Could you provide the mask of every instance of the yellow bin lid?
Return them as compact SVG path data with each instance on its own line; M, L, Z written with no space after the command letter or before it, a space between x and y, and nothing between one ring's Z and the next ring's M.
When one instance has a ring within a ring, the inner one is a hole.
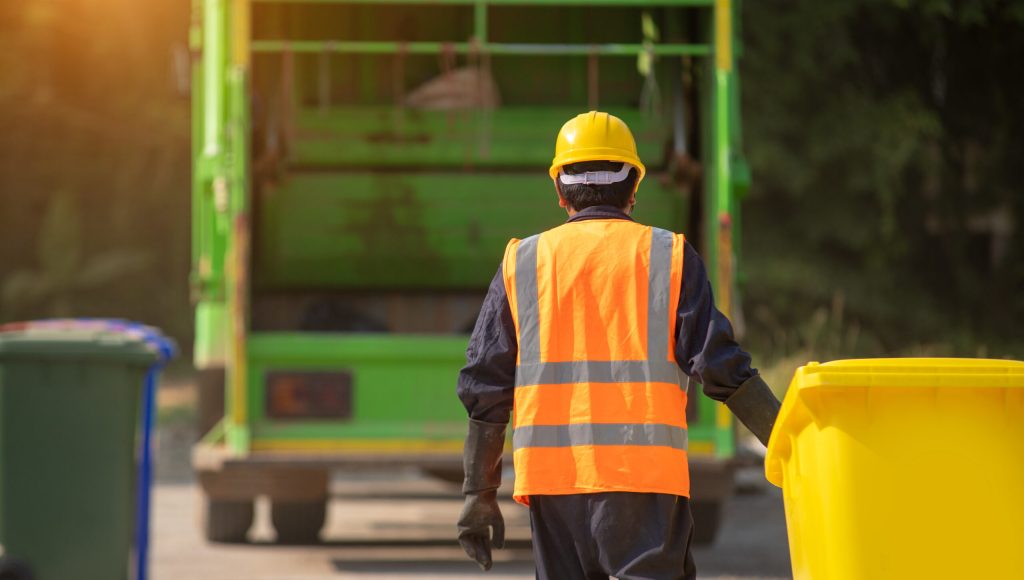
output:
M789 454L789 438L775 436L780 432L793 431L808 420L807 413L801 402L801 393L811 390L863 388L869 389L920 388L1024 388L1024 362L1011 360L952 358L888 358L884 359L857 359L841 360L824 363L811 362L797 370L787 392L769 442L765 463L766 479L780 488L783 483L783 461Z

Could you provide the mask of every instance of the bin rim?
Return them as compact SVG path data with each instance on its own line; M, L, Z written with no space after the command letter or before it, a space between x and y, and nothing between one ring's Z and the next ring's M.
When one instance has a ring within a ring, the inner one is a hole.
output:
M838 359L822 363L815 361L809 362L803 366L822 369L865 368L902 368L914 371L928 371L936 367L981 368L995 369L1000 368L1024 369L1024 361L1009 359L1002 359L967 357L890 357L888 358L868 358Z
M989 388L993 387L1024 388L1024 362L1006 359L956 358L929 358L907 357L901 358L867 359L842 359L823 363L811 362L798 368L790 385L790 389L800 390L831 387L896 388L928 388L937 386L967 388Z
M0 325L0 359L38 360L43 359L70 359L115 360L130 364L161 365L170 360L176 353L176 346L173 340L154 327L118 319L79 318L75 319L47 319L8 323Z
M778 487L783 487L782 459L791 451L789 439L777 435L791 422L797 419L796 414L809 412L800 405L800 395L803 391L860 388L915 389L940 387L964 389L983 388L1024 388L1024 361L1005 359L904 357L906 358L844 359L822 363L810 362L797 369L787 391L768 443L765 459L765 475L767 480Z

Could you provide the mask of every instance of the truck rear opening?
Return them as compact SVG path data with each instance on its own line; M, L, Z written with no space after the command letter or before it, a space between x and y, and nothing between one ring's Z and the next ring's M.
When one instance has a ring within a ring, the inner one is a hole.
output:
M201 397L210 430L194 454L210 507L206 530L211 539L240 540L251 517L251 498L270 494L284 534L308 540L326 499L325 470L371 464L412 465L458 480L466 416L454 393L454 384L479 307L507 243L563 222L547 170L559 126L580 111L596 107L621 117L632 129L649 173L640 190L635 215L640 222L690 234L713 264L726 241L727 268L709 268L731 280L732 244L717 227L720 212L731 213L736 184L729 167L743 167L728 145L737 130L731 68L723 72L714 56L732 45L729 3L698 0L562 2L533 1L334 2L205 0L196 17L194 279L197 302L196 362L208 384ZM729 493L727 462L733 450L731 425L711 401L694 396L688 413L691 453L716 475L705 486L695 465L694 489L714 503Z

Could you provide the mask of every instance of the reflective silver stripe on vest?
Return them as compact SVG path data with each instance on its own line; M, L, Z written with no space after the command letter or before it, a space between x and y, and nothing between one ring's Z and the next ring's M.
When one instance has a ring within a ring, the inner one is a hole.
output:
M687 383L681 371L668 355L668 349L673 233L652 227L648 292L647 348L648 360L540 362L539 301L537 277L537 243L540 235L521 240L516 251L516 283L519 353L519 364L516 370L516 386L528 386L542 384L662 382L676 384L685 388Z
M670 360L668 356L668 338L669 334L668 323L670 306L673 233L661 229L652 227L648 292L648 334L647 338L648 360L653 362Z
M551 425L533 425L517 427L513 433L513 450L531 447L564 447L585 445L608 446L626 445L635 446L661 446L686 451L688 435L685 428L662 424L614 424L589 423L585 424Z
M516 370L516 386L526 386L544 384L602 383L664 383L681 384L682 378L681 371L675 363L666 361L651 361L635 360L625 361L579 361L520 364Z
M540 361L539 315L539 304L537 281L537 243L540 235L535 235L521 241L517 247L515 275L516 279L517 313L519 328L519 358L521 363L535 363Z

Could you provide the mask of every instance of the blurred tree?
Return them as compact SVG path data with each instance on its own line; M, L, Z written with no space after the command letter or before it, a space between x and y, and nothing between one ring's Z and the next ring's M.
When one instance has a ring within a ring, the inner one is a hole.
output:
M190 331L187 275L189 259L189 105L172 84L172 48L186 45L189 2L157 0L141 4L130 0L35 0L0 4L0 178L0 319L62 314L128 317L159 325L188 345Z
M47 211L37 238L37 268L17 270L7 276L2 285L2 315L9 319L21 319L37 317L70 317L81 311L81 299L88 298L88 292L109 290L113 285L143 270L149 260L146 252L132 248L117 249L87 258L83 256L79 214L73 197L65 192L54 197Z
M1013 333L1024 319L1022 233L1024 217L1018 167L1024 155L1024 77L1012 69L1024 58L1024 2L989 1L832 0L828 2L764 0L744 3L743 107L747 146L755 176L745 235L752 324L766 334L772 326L797 324L842 292L851 318L862 321L886 348L955 331Z

